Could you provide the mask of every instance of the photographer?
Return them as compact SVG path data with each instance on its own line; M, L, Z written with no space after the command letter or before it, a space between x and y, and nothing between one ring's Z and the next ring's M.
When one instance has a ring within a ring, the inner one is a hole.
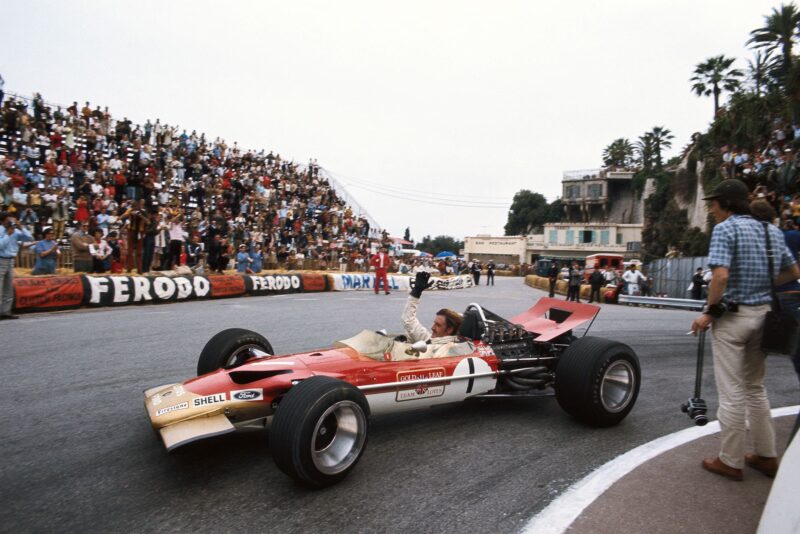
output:
M774 476L778 467L774 430L769 403L763 381L765 370L765 354L760 347L764 319L772 300L768 265L766 231L775 252L774 278L777 286L800 277L800 270L785 244L780 230L772 225L764 225L750 216L747 186L739 180L729 179L720 183L708 198L710 211L717 223L713 230L709 250L709 261L712 271L707 304L702 314L691 324L694 333L711 327L715 376L719 399L718 418L721 426L720 451L717 457L703 460L702 467L710 472L735 480L743 480L742 467L746 464L768 476ZM745 454L745 442L748 424L755 448L755 454Z
M19 226L15 216L3 211L0 215L0 320L19 318L11 313L14 298L13 279L16 258L20 242L30 241L34 240L31 234L24 226Z

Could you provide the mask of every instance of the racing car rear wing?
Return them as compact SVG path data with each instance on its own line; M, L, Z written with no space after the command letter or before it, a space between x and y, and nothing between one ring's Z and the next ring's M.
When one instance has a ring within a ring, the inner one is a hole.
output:
M550 298L541 298L535 305L525 312L510 319L511 323L520 324L528 331L536 335L535 341L543 342L552 340L569 331L589 321L586 331L588 331L600 310L600 306Z

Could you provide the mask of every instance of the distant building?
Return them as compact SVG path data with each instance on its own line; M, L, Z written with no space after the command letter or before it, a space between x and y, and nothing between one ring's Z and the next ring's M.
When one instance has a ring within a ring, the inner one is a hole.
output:
M644 214L642 197L638 199L632 185L634 171L615 169L591 169L564 172L562 179L562 201L565 211L561 222L544 224L543 233L524 236L512 236L496 237L485 235L465 238L464 254L467 259L487 260L492 258L498 263L534 263L538 258L543 257L567 260L580 259L592 254L607 252L619 253L630 259L639 259Z
M564 222L587 222L594 221L630 224L643 224L643 203L636 195L631 184L635 173L631 170L603 169L589 169L591 170L565 171L562 178L562 202L564 206Z

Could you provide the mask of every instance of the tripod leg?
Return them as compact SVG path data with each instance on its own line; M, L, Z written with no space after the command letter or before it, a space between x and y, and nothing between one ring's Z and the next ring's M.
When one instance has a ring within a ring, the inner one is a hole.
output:
M696 378L694 394L695 399L701 396L702 379L704 355L705 341L705 331L700 331L698 337L697 361Z

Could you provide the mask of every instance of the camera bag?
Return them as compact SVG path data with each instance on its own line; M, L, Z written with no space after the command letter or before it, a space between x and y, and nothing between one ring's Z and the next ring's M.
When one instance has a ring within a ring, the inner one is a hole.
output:
M790 314L783 310L775 291L773 264L774 254L769 233L768 223L764 222L767 250L768 267L772 300L772 309L766 313L762 330L761 349L768 353L785 354L792 354L797 346L799 332L797 320Z

